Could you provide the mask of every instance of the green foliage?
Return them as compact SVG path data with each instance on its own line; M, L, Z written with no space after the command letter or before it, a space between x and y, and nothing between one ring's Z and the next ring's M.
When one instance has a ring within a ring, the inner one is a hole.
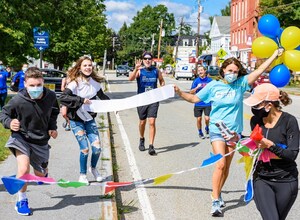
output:
M10 135L10 130L6 129L2 126L2 123L0 126L0 161L1 161L5 160L10 153L9 149L5 147L5 145Z
M133 22L128 27L125 22L118 34L121 45L121 50L117 52L118 64L124 61L128 61L133 65L135 56L139 57L145 49L146 50L150 51L151 47L151 38L152 34L156 34L154 36L155 44L153 50L153 54L157 54L157 47L159 39L159 33L160 23L163 19L163 28L165 31L165 37L162 37L161 52L165 52L165 48L172 40L167 36L171 36L172 32L175 28L175 21L173 13L168 13L167 7L163 5L159 5L152 7L150 5L146 5L142 10L137 12L137 15L133 18Z
M259 4L260 4L261 11L260 15L268 14L272 14L277 17L280 23L281 27L285 28L289 26L298 26L299 28L300 20L300 1L298 0L261 0Z
M231 14L231 2L228 2L228 5L223 9L221 9L221 15L224 16L230 16Z
M92 55L96 60L103 56L104 50L110 39L108 37L110 34L106 27L106 18L104 14L105 7L102 0L66 0L62 1L56 0L41 0L37 1L33 0L13 0L2 0L0 6L0 37L1 41L0 46L0 57L6 64L14 66L27 61L27 56L35 57L39 57L39 51L33 47L33 27L39 27L48 31L50 36L49 48L44 51L44 60L54 63L55 67L62 69L67 64L69 64L80 56L87 53Z

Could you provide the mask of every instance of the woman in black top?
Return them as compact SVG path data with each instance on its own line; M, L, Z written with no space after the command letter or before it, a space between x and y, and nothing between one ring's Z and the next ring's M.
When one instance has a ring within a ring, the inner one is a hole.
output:
M261 149L271 151L277 158L271 157L269 162L258 161L255 171L256 177L254 181L254 200L259 211L263 219L281 220L286 218L288 213L295 201L298 193L298 174L297 165L295 161L299 151L299 129L297 119L288 113L281 111L280 102L285 106L292 102L287 93L281 91L271 84L266 83L256 87L253 94L248 98L244 100L244 103L252 107L252 112L254 115L251 119L251 130L258 124L262 129L264 138L256 144Z

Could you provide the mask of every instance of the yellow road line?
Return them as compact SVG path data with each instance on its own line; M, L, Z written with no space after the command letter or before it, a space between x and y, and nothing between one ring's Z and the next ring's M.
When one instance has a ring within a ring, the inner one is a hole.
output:
M252 116L252 114L244 113L244 118L248 120L250 120Z

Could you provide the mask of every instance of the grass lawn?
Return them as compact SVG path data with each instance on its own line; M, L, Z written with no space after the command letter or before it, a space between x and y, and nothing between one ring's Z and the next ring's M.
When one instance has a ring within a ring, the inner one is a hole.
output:
M9 137L11 132L10 131L9 129L4 129L4 128L1 123L0 128L0 161L1 161L5 160L10 153L9 149L5 147L5 145Z

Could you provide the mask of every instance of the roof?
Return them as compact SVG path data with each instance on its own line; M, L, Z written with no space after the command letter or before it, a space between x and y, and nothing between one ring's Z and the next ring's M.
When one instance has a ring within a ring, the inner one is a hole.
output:
M216 22L220 32L220 34L230 34L230 16L215 16Z

